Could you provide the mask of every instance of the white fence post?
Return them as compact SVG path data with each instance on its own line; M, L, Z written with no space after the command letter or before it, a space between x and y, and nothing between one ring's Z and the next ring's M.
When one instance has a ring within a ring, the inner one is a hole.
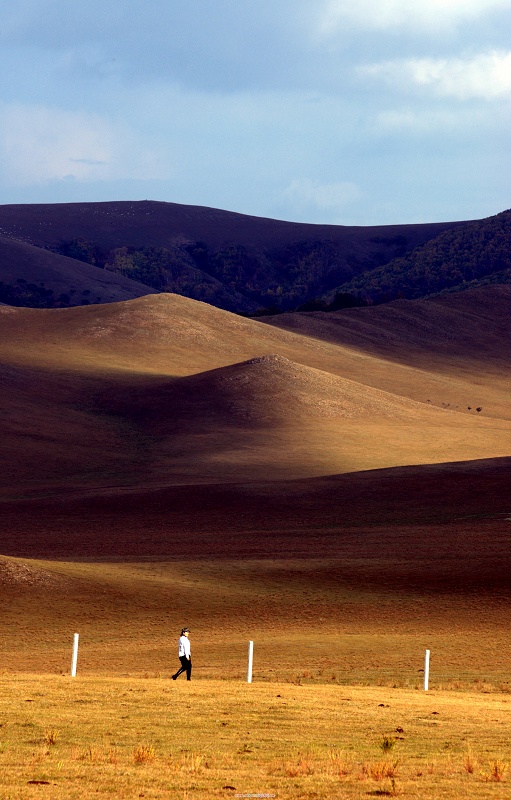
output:
M71 673L71 677L76 677L77 665L78 654L78 650L79 634L75 632L74 636L73 647L72 658Z
M428 648L425 652L424 675L424 691L428 691L429 687L429 679L430 657L430 651Z
M248 654L248 662L247 679L247 683L252 683L253 656L253 645L254 645L253 641L249 641Z

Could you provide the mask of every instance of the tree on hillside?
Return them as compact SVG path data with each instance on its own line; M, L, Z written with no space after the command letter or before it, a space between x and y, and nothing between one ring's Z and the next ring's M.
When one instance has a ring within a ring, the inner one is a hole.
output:
M502 274L504 283L506 271L511 269L511 210L487 219L466 224L447 231L413 251L408 257L396 259L382 267L368 271L339 287L340 291L358 294L375 303L387 302L400 297L415 299L456 287L466 288L474 282Z
M99 246L94 243L81 238L77 238L70 240L61 240L56 246L52 248L53 252L87 263L98 266L103 266L103 258Z

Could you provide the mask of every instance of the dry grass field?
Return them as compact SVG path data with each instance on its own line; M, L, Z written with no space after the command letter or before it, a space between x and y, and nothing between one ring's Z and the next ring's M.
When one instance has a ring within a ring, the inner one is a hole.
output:
M511 697L505 696L417 691L376 687L308 686L284 683L248 684L212 680L176 684L161 678L103 677L71 678L25 675L1 679L0 797L27 800L43 797L68 800L113 796L128 798L274 797L289 800L296 798L348 798L389 797L503 800L509 796L509 742L511 734Z
M148 296L124 303L57 310L0 307L1 372L0 575L1 617L0 800L102 796L199 798L271 793L280 798L396 796L457 799L509 797L511 665L510 616L511 518L510 289L503 285L438 299L324 314L291 315L259 323L174 295ZM191 627L195 679L189 684L168 680L176 666L176 638L184 623ZM78 678L69 678L73 632L81 633ZM255 645L254 685L245 684L248 640ZM424 649L431 649L430 693L422 692Z

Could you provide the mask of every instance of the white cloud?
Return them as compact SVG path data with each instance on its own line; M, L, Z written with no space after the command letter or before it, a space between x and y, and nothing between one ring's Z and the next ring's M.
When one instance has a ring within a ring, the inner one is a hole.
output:
M321 12L319 20L319 33L328 36L342 30L347 25L354 25L368 28L381 29L406 28L420 32L424 30L434 30L454 27L462 21L477 18L494 9L509 7L507 0L427 0L372 0L327 0Z
M13 104L4 106L1 110L0 135L0 166L6 183L15 186L69 179L85 182L112 180L119 178L159 178L162 172L161 161L148 145L140 146L129 132L99 114L67 110L45 106Z
M294 179L282 194L282 198L293 207L299 210L315 209L320 211L331 212L340 211L349 205L361 199L363 192L354 182L336 182L325 184L306 178Z
M421 87L440 97L451 97L463 100L476 99L494 99L511 93L511 52L506 53L490 52L465 59L459 58L429 58L394 60L362 67L358 70L363 75L383 80L391 85L405 89Z
M80 180L96 180L110 177L113 152L113 132L107 122L98 115L67 111L40 106L11 105L3 110L0 134L0 151L4 174L16 185L20 185L57 179L72 178Z

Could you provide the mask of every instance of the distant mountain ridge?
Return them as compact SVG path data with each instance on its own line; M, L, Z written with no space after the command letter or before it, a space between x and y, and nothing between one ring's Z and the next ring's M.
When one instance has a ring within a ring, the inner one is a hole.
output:
M333 292L339 285L409 252L442 233L461 226L460 222L365 227L304 224L261 218L209 208L148 201L0 206L0 280L4 285L0 301L20 305L45 305L37 286L53 292L46 305L75 305L95 301L81 295L87 287L76 288L76 271L70 279L67 292L59 282L58 291L48 276L49 253L73 259L77 268L84 262L103 271L103 280L114 281L120 276L131 279L153 291L174 292L240 313L254 313L259 309L290 310L310 300ZM37 279L26 277L22 258L17 263L18 274L5 274L6 252L15 241L46 253ZM19 290L20 282L32 284L32 293ZM107 302L107 298L91 289L89 294L102 297L98 302Z
M67 240L78 238L95 241L104 249L118 247L120 242L129 247L166 246L176 237L203 241L214 250L234 242L249 248L259 248L285 246L292 242L330 240L334 242L349 242L354 249L359 242L363 247L368 239L376 237L379 248L403 244L402 236L408 238L413 246L427 240L450 228L464 223L458 222L373 226L350 226L301 223L258 217L212 208L154 201L114 201L84 203L0 205L0 235L7 235L41 247L47 247L62 239Z
M303 224L256 217L210 208L149 201L122 202L0 206L0 302L18 306L59 307L122 300L160 291L172 292L238 313L251 314L303 310L332 310L359 305L384 303L399 298L419 298L491 283L511 282L511 210L479 221L366 227Z

